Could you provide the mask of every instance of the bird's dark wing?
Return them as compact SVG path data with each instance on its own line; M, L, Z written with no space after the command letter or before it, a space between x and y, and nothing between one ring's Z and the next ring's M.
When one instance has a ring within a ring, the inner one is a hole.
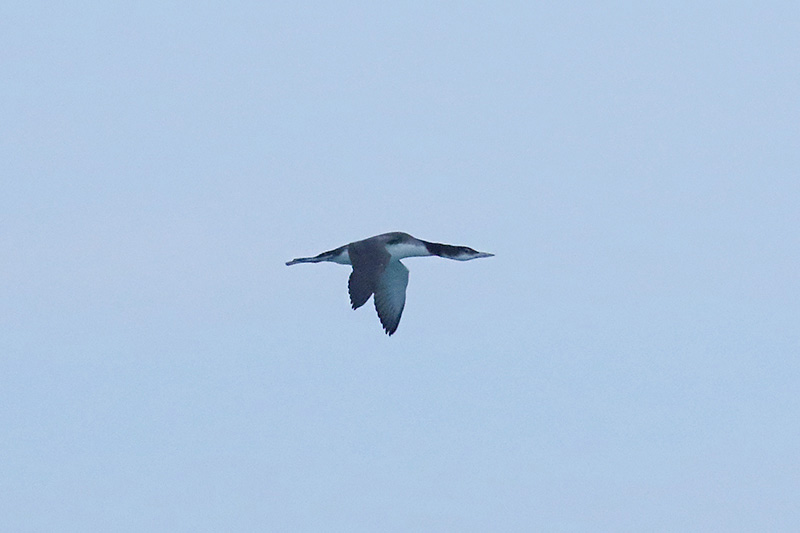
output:
M404 308L409 271L399 260L389 262L379 280L374 295L374 304L382 325L388 335L392 335L397 329Z
M352 308L356 309L363 305L376 290L379 280L385 269L391 257L382 243L368 239L350 244L348 248L349 255L353 270L350 275L348 287Z

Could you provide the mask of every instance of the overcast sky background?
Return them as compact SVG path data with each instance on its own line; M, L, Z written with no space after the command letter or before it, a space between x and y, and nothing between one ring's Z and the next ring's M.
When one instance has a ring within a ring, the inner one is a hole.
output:
M261 2L5 3L0 15L0 531L795 531L800 521L800 231L800 3L750 2L485 3ZM407 306L397 334L384 335L371 303L355 312L349 308L346 266L327 264L284 267L285 261L391 230L495 253L497 257L462 263L435 258L411 258Z

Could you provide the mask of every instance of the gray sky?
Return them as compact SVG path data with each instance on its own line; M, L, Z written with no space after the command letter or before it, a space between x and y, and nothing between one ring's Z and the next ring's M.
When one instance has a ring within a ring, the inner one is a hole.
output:
M0 429L0 530L7 531L795 531L800 519L800 282L800 7L789 1L573 4L380 3L71 3L18 2L0 7ZM408 302L397 335L384 336L371 303L355 312L348 307L346 267L328 264L284 267L285 261L393 230L495 253L497 257L462 263L431 258L409 258Z

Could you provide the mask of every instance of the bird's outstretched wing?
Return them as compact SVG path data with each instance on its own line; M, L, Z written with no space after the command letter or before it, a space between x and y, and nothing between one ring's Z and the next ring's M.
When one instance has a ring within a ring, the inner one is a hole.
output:
M374 295L374 304L382 325L388 335L392 335L397 329L404 308L409 271L399 260L389 262L379 280Z
M348 286L352 308L356 309L363 305L377 289L379 281L391 257L382 244L374 241L366 240L348 244L349 255L353 270L350 276Z

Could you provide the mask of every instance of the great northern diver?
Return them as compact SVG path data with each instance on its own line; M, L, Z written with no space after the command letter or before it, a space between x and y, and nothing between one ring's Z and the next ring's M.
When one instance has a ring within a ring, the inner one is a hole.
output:
M402 232L390 232L354 242L312 257L297 258L286 263L287 266L302 263L332 262L352 266L348 287L352 308L357 309L366 303L373 294L375 307L383 328L388 335L392 335L397 329L404 306L409 271L399 260L407 257L436 256L462 261L492 256L495 254L480 252L468 247L443 244L424 241Z

